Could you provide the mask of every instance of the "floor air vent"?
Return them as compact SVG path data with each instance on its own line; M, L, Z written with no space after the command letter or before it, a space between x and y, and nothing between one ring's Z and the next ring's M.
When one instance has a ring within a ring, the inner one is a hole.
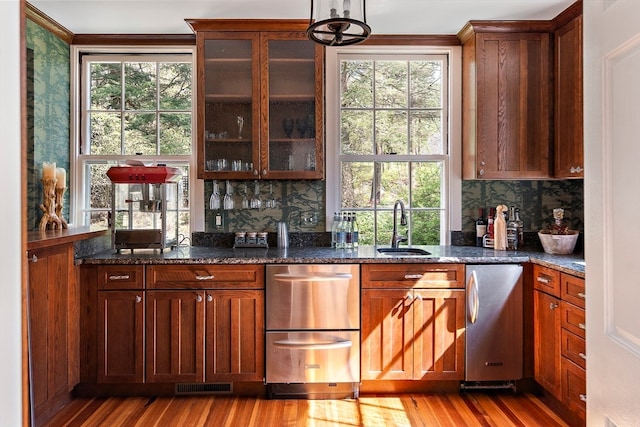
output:
M175 394L179 395L194 394L226 394L233 393L233 383L194 383L190 384L189 383L185 384L176 384Z

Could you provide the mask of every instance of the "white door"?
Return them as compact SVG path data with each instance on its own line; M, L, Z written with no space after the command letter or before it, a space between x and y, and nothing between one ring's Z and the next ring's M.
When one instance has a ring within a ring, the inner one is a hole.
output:
M587 426L640 426L640 227L638 220L640 203L640 0L584 0L584 13L585 197L587 348Z

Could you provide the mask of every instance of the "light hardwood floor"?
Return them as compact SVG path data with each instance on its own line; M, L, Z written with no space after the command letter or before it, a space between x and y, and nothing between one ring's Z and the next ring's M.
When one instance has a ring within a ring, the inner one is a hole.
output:
M509 392L475 392L362 396L356 400L267 400L262 398L207 396L190 396L150 398L146 397L76 399L60 411L47 425L52 427L65 426L144 426L173 427L204 426L255 427L282 426L336 426L340 427L367 426L383 427L392 426L485 426L489 427L518 426L525 427L540 426L549 427L567 425L537 398L530 394L516 394Z

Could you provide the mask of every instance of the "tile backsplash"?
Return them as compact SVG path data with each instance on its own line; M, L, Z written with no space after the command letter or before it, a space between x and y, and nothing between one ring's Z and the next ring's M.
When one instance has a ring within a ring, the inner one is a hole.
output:
M562 207L565 211L565 217L570 228L583 232L584 208L583 180L520 180L498 181L469 180L462 183L462 230L454 230L452 244L457 245L473 244L474 223L480 206L487 214L488 208L503 204L520 208L525 232L532 234L531 240L537 241L536 231L546 228L552 221L552 209ZM320 233L325 231L324 209L326 204L325 189L325 181L260 181L260 192L263 204L269 196L269 183L273 189L273 197L277 202L276 208L220 210L216 211L208 209L209 201L213 186L212 181L205 181L205 233L228 233L238 230L250 230L275 232L278 220L287 222L290 231L302 233ZM248 199L253 195L254 181L232 181L235 206L241 206L246 184ZM221 213L222 227L215 227L215 213ZM224 181L218 181L219 187L224 189Z

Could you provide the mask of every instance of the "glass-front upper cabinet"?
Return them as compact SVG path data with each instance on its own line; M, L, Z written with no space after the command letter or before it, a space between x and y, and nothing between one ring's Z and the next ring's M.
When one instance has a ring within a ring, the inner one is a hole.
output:
M232 20L195 20L189 22L196 33L198 56L197 156L198 178L205 179L320 179L324 177L323 111L323 47L308 40L304 32L308 21Z
M268 114L264 116L261 128L263 134L262 139L269 142L263 155L266 160L268 175L273 178L323 178L322 111L322 88L315 76L322 76L322 68L316 69L318 64L322 65L321 59L317 59L318 46L303 35L298 39L292 39L291 34L285 35L267 33L262 36L262 52L266 53L268 60L263 63L263 70L268 76L268 95L262 107L268 109Z

